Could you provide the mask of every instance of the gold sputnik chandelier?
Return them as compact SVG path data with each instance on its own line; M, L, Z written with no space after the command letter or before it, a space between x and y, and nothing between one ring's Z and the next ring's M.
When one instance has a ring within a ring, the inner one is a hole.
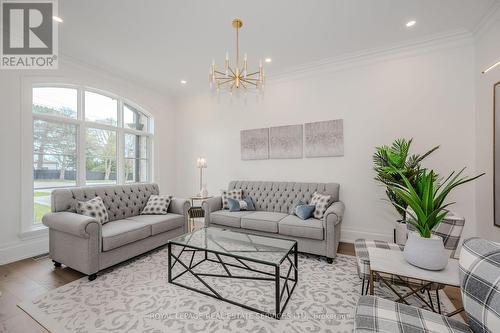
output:
M232 20L232 25L236 30L236 60L234 64L230 63L228 51L226 54L223 71L216 70L215 61L212 62L209 73L209 82L211 88L215 88L218 92L222 89L227 88L229 92L238 91L241 87L245 92L251 89L259 92L263 90L264 86L264 74L262 60L260 60L258 71L252 72L248 72L247 55L245 54L243 58L243 63L240 63L239 46L239 31L243 24L242 19L236 18Z

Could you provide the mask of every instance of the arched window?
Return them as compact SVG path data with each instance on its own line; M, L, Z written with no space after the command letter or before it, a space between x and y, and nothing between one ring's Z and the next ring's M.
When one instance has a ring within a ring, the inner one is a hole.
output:
M32 90L33 148L33 223L40 223L43 215L50 211L50 193L54 188L86 185L119 184L151 181L152 169L151 157L153 133L151 116L138 106L117 96L86 87L59 85L52 86L44 85L35 85Z

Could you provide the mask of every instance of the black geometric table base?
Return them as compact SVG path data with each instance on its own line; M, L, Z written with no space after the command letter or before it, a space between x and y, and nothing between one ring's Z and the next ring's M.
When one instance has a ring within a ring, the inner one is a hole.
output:
M282 275L279 264L274 265L256 260L192 248L188 246L168 243L168 282L208 296L213 297L272 318L280 319L285 308L296 286L298 279L298 267L297 244L290 249L285 258L290 264L287 271L286 275ZM221 296L218 292L205 281L203 277L212 277L238 279L261 281L275 281L275 312L271 313ZM195 272L194 268L206 261L219 264L223 267L226 274L219 274ZM189 273L205 286L210 292L201 290L179 283L178 279L186 273ZM261 274L261 276L254 276L236 275L228 269L232 267ZM250 267L246 262L251 262L263 265L274 267L274 273L268 272ZM182 266L183 270L175 276L172 276L172 270L176 264ZM180 257L184 253L191 253L189 263L183 262ZM180 252L177 256L172 251L172 245L182 248ZM195 263L195 253L203 253L203 258ZM223 260L226 257L234 259L237 263L230 263ZM213 255L216 259L208 258L209 253ZM281 287L281 279L284 279L283 285Z

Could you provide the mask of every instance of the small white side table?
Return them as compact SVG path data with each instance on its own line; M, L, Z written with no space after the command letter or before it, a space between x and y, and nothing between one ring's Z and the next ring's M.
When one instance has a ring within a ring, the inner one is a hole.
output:
M191 206L191 207L188 213L189 213L189 232L193 231L194 229L194 219L198 217L202 217L204 216L204 212L201 206L194 206L194 203L198 201L202 202L203 201L211 198L214 196L208 196L204 197L202 196L196 195L191 197L190 196Z
M402 251L394 251L386 249L376 248L368 248L370 260L370 294L374 295L374 279L377 278L396 294L399 298L396 302L403 302L407 304L405 298L413 294L425 303L432 311L441 313L439 301L439 293L436 292L438 305L437 312L431 302L430 304L418 294L419 291L435 283L456 287L460 287L458 260L449 258L447 266L443 270L437 271L426 270L409 264L404 258ZM393 275L400 277L415 279L424 281L421 288L415 289L409 286L411 292L403 295L392 286L389 279L384 278L383 273ZM462 311L460 309L448 315L450 316Z

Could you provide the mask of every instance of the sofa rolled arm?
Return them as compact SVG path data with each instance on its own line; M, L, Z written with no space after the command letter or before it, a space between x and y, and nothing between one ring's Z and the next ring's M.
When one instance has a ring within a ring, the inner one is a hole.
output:
M44 215L42 219L43 224L51 229L88 239L92 233L99 232L101 225L98 221L91 217L83 215L70 212L57 212L53 213L49 213Z
M168 208L168 212L170 212L176 214L183 215L187 217L188 213L189 208L190 209L191 205L189 200L180 198L173 198Z
M205 213L209 213L215 211L221 210L222 208L222 200L221 196L217 196L203 201L202 204L202 208L204 209Z
M331 204L326 211L324 215L324 219L325 223L333 223L333 225L335 225L341 222L343 218L345 207L344 203L340 201L338 201Z
M216 211L221 210L222 208L222 200L221 196L217 196L203 201L202 203L202 207L204 211L205 219L205 226L208 227L210 223L210 213Z

